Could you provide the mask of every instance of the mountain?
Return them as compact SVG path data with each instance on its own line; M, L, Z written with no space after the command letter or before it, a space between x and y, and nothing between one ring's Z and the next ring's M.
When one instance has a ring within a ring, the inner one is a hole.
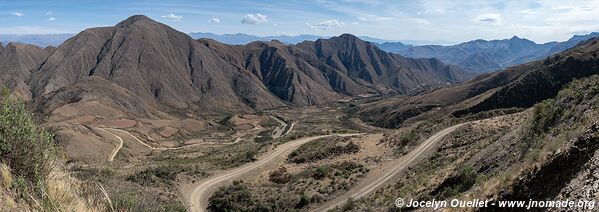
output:
M5 47L0 42L0 86L5 86L26 99L30 99L31 95L27 85L25 83L30 74L30 71L39 65L47 58L50 53L45 50L33 45L24 44L10 43Z
M389 52L395 52L395 53L404 51L405 50L410 47L412 46L410 45L406 45L400 42L385 42L381 43L376 43L377 46L382 49Z
M450 46L429 45L423 46L413 46L399 50L400 54L407 57L418 58L437 58L448 63L458 65L469 71L478 72L486 72L496 70L514 65L517 65L515 61L519 58L526 57L539 54L540 51L544 54L553 46L549 45L538 45L532 41L514 36L510 39L485 41L481 39Z
M188 111L244 110L270 108L285 104L270 94L253 74L235 67L223 60L210 50L184 33L179 32L166 25L154 21L144 16L133 16L112 27L103 27L87 29L68 40L57 48L54 52L37 70L33 71L28 83L32 90L33 96L45 100L40 104L50 104L54 102L68 102L92 99L101 99L121 106L123 111L133 110L144 116L155 115L154 110L162 110L159 106ZM145 104L149 106L137 109Z
M117 110L142 116L160 116L162 111L179 111L203 113L207 112L260 110L289 104L308 105L330 102L350 96L373 93L404 93L461 82L472 76L456 66L446 65L436 59L411 59L383 51L373 44L348 34L337 37L303 42L297 45L288 45L277 41L267 42L255 42L245 45L227 45L208 39L195 40L186 34L143 16L133 16L113 26L86 29L56 48L48 48L46 52L53 52L40 66L33 71L27 81L38 108L48 112L61 105L82 101L104 102Z
M397 97L365 104L360 106L357 113L363 119L385 127L396 127L429 117L442 116L449 114L460 116L498 109L518 107L529 107L538 102L554 96L564 84L578 78L599 74L599 37L584 42L571 49L559 54L554 55L542 60L508 68L502 71L480 75L474 79L464 84L439 89L417 96Z
M218 41L222 43L234 45L244 45L256 41L268 41L277 40L284 43L289 44L296 44L305 41L315 41L318 39L327 38L331 38L331 36L322 36L306 34L302 34L293 36L287 35L266 36L262 36L250 35L241 33L231 34L223 34L221 35L212 33L196 32L188 33L192 38L197 39L205 38L212 39ZM360 39L374 43L397 42L393 41L366 36L358 36ZM421 43L424 42L426 43L428 41L421 41Z
M414 59L406 58L396 54L390 54L380 49L374 44L369 42L365 42L354 36L349 34L345 34L329 39L320 39L314 42L306 41L298 44L297 46L307 51L312 52L314 56L324 63L346 74L356 81L362 84L369 84L379 89L397 91L401 93L408 93L413 90L423 86L435 86L460 82L470 77L470 74L463 72L459 67L455 66L447 65L436 59Z
M57 46L61 44L66 40L75 34L0 34L0 42L6 43L13 42L15 43L30 44L42 47L53 46Z
M362 94L391 92L406 93L425 87L435 87L449 83L457 83L469 78L470 74L461 71L458 67L445 65L435 59L409 59L380 50L374 44L360 40L357 36L345 34L338 37L313 41L305 41L296 45L287 45L277 41L269 42L255 42L242 46L230 46L207 39L199 39L203 44L217 52L222 53L221 57L229 61L241 69L245 69L256 75L273 94L286 101L302 105L323 103L344 96L357 96Z
M482 73L501 69L512 66L517 65L544 58L553 54L558 53L573 47L580 42L595 37L599 36L599 33L592 33L588 35L576 36L564 42L551 42L542 44L538 44L526 39L520 38L515 36L510 39L486 41L481 39L450 46L431 45L417 46L406 46L401 43L389 43L378 45L383 49L390 52L395 52L407 57L418 58L437 58L447 63L457 65L468 71Z
M254 35L250 35L241 33L233 34L224 34L220 35L212 33L193 32L188 34L193 38L196 39L206 38L215 40L222 43L234 45L244 45L256 41L268 41L277 40L287 44L295 44L307 40L316 40L320 38L324 38L326 37L314 35L305 35L289 36L285 35L273 36L265 36L263 37Z
M597 37L599 37L599 33L598 32L594 32L589 34L583 35L575 35L567 41L558 43L548 51L552 54L564 51L571 48L575 46L581 42Z

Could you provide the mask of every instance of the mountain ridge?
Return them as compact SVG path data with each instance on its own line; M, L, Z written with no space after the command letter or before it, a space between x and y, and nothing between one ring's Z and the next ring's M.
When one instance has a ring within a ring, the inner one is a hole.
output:
M144 116L160 116L162 111L173 111L206 113L210 111L216 112L261 110L288 105L315 105L366 94L389 93L408 93L461 82L473 76L458 67L444 64L436 59L413 59L382 51L373 44L348 34L312 42L303 42L297 45L288 45L278 41L266 42L259 41L244 45L228 45L207 39L195 40L188 35L142 15L135 15L111 27L101 27L86 29L56 48L47 48L48 56L24 81L30 90L32 98L41 98L40 104L68 104L79 101L106 102L124 113L133 111Z
M400 97L392 98L362 105L359 108L357 114L367 121L373 122L380 126L395 127L414 122L426 118L450 114L456 117L499 109L529 107L538 102L554 96L563 85L575 79L599 74L599 59L597 55L599 51L599 37L583 42L565 52L553 55L545 59L507 68L502 71L483 74L465 83L430 91L418 96Z
M489 72L532 61L542 59L546 57L569 49L581 42L595 37L599 37L599 33L591 33L586 35L576 35L566 41L560 42L550 42L539 44L524 38L514 36L508 39L504 39L488 40L478 39L450 46L433 45L413 46L407 46L401 43L390 43L378 44L382 49L400 54L407 57L416 58L437 58L447 63L457 65L469 71L479 73Z

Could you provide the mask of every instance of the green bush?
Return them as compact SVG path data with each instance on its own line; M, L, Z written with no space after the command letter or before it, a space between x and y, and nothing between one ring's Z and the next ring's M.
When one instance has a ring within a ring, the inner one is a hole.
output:
M445 199L456 195L469 190L476 183L479 176L477 172L471 165L466 165L460 169L458 174L452 177L447 179L436 189L432 193L433 197L439 199Z
M161 167L153 168L145 170L127 177L127 180L138 183L143 186L154 186L159 185L162 183L169 185L174 181L178 173L182 172L181 168L177 166L165 166Z
M299 201L296 205L295 208L299 208L297 209L303 208L309 204L311 203L311 198L310 198L304 193L302 193Z
M293 163L303 163L314 162L320 160L331 158L341 155L346 154L350 154L358 152L360 149L359 145L352 142L349 138L345 137L335 137L331 138L325 138L311 141L301 146L290 154L287 160Z
M208 209L211 211L225 212L234 211L262 211L265 209L259 205L245 184L241 181L236 181L231 185L222 187L213 194L209 199L209 204Z
M255 142L258 143L263 143L269 141L273 139L271 133L271 131L265 130L263 131L261 131L254 139Z
M558 106L554 102L552 98L551 100L547 100L535 105L534 110L533 120L531 125L533 133L541 133L547 131L550 127L554 126L564 112L563 108Z
M168 200L162 197L157 199L155 196L147 195L135 189L130 189L130 190L115 192L110 197L112 205L115 211L140 212L182 212L187 211L185 207L180 201L176 200ZM111 208L110 204L106 201L106 208Z
M291 178L291 175L288 173L286 168L284 167L280 167L280 168L270 173L269 178L269 180L275 183L282 184L289 182Z
M24 102L22 100L10 97L6 89L2 93L0 104L0 161L10 165L13 173L18 178L22 178L25 182L26 187L20 187L26 191L29 190L38 193L45 189L44 182L51 169L56 157L56 148L52 135L34 123L30 114L26 111Z
M330 166L326 165L321 165L316 168L312 176L313 178L317 179L321 179L328 176L332 173L332 170Z

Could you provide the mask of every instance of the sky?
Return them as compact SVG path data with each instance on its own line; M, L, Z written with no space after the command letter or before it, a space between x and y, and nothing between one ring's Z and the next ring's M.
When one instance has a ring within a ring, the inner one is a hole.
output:
M526 38L539 43L551 41L563 41L576 34L586 34L599 30L599 0L586 1L562 0L490 0L486 1L476 0L304 0L297 1L291 0L255 0L251 1L231 0L205 0L201 1L183 0L168 1L148 0L119 1L109 0L100 1L78 0L0 0L0 34L39 34L76 33L88 28L102 26L112 26L132 15L143 14L183 32L242 33L264 36L271 35L288 35L309 34L329 36L345 33L391 40L439 40L457 42L479 39L503 39L515 36Z

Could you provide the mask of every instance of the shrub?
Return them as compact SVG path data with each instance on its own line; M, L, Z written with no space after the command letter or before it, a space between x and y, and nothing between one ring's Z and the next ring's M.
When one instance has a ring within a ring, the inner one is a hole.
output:
M280 167L280 168L272 172L269 176L269 180L275 183L283 184L289 182L291 175L288 173L286 168L284 167Z
M162 183L169 185L172 185L173 181L176 180L176 175L184 171L184 167L177 165L170 165L168 166L162 166L145 170L135 174L128 177L127 176L127 180L135 182L141 185L146 186L158 185Z
M469 165L465 165L465 166L461 168L458 174L452 177L447 179L438 187L431 193L435 198L439 199L443 199L451 197L466 191L470 189L476 182L479 176L477 172L473 167Z
M222 187L213 194L209 199L209 204L208 209L211 211L260 211L260 207L245 184L241 181L236 181L231 185Z
M32 191L39 194L45 188L44 181L47 177L52 169L51 164L54 164L56 156L56 149L52 135L36 125L25 108L25 104L22 100L9 97L8 92L3 90L0 104L0 160L10 166L14 175L24 183L24 187L20 185L21 192Z
M557 122L564 111L562 107L556 106L553 100L547 100L535 105L534 110L533 120L531 126L532 132L536 134L541 133L546 131Z
M311 141L301 146L290 154L287 161L294 163L301 163L314 162L320 160L331 158L341 155L346 154L350 154L358 152L360 149L359 145L355 144L348 138L335 137L333 138L325 138Z
M332 171L331 167L327 165L321 165L316 168L312 176L313 178L317 179L321 179L330 175Z
M295 208L303 208L309 204L311 203L311 198L310 198L304 193L302 193L299 201L296 205Z
M257 134L259 135L254 138L254 142L259 143L263 143L269 141L273 139L270 131L264 130Z

